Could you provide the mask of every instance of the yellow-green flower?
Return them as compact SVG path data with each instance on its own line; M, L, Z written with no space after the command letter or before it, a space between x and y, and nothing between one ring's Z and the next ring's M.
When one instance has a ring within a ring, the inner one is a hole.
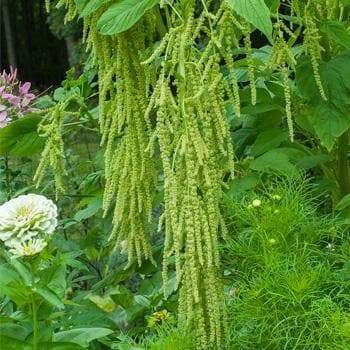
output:
M156 325L161 323L169 319L170 318L170 314L167 310L163 309L165 310L158 311L152 314L148 319L148 327L151 328L155 327Z

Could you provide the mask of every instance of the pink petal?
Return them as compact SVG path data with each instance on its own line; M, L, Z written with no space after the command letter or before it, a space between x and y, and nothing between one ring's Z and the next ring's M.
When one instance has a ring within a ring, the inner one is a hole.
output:
M24 97L21 102L21 106L24 107L26 107L30 104L31 100L30 100L25 97Z
M1 112L7 109L8 108L4 105L1 105L0 103L0 112Z
M10 70L10 75L9 77L11 82L14 82L17 78L17 67L15 70L11 65Z
M31 101L35 99L36 97L34 94L30 93L28 94L27 95L26 93L25 98Z
M28 82L24 83L24 84L20 86L19 90L20 94L25 95L26 93L27 95L31 87L31 83L29 82Z
M0 112L0 123L5 122L7 117L7 111L4 111Z
M18 97L11 94L6 94L8 93L4 94L3 95L2 97L7 100L14 106L18 106L20 103L21 99Z

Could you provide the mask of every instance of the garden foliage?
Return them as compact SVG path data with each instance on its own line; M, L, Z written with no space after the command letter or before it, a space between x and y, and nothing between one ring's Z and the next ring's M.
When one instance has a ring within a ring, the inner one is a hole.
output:
M53 3L45 1L48 12L53 6L66 10L65 21L81 23L88 57L81 76L70 70L63 84L50 96L37 97L29 92L30 84L6 83L11 77L4 73L0 97L0 152L4 164L0 175L3 209L20 194L35 191L55 199L60 211L59 229L48 243L30 251L27 258L19 258L10 250L4 249L4 279L0 288L6 317L4 339L10 343L16 328L21 327L23 349L29 348L154 349L346 349L348 334L347 230L350 200L350 179L348 157L350 74L349 0L292 0L283 2L271 0L61 0ZM23 285L23 293L17 295L12 288ZM10 98L6 90L12 84Z

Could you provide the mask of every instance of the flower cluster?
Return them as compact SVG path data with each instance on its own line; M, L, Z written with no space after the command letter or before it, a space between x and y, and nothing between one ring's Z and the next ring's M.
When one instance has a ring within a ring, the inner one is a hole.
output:
M0 240L4 242L5 246L9 248L11 253L17 256L29 256L37 254L44 249L47 244L48 237L53 234L57 224L57 207L52 201L43 196L34 194L29 194L20 196L7 202L0 207Z
M0 74L0 128L5 127L10 121L15 120L21 117L32 110L31 105L32 101L37 97L32 93L30 92L31 84L30 82L21 83L18 79L17 74L17 69L13 69L11 66L10 70L10 74L4 71Z
M155 327L155 326L160 324L170 319L171 315L170 314L167 310L164 309L153 313L148 319L148 327L151 328Z

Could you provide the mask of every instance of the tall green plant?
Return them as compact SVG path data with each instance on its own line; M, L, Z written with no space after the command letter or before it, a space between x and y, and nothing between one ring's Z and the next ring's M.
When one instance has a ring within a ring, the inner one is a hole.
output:
M85 40L99 74L99 114L102 143L105 148L105 172L106 182L104 200L105 214L114 205L113 228L111 238L118 244L126 242L130 265L136 260L140 266L143 258L153 261L150 239L150 224L152 220L152 201L159 180L164 183L164 211L158 227L165 226L163 277L166 288L168 260L174 255L177 275L177 283L180 287L180 321L195 328L198 348L206 349L210 346L221 346L225 330L225 318L218 246L219 239L227 233L219 205L222 194L222 186L233 174L233 150L226 110L232 109L236 120L241 114L239 89L249 83L251 105L257 105L259 101L258 91L263 88L272 96L282 90L284 108L283 117L286 121L291 141L297 138L294 122L301 114L311 122L310 129L329 151L350 126L346 116L348 91L344 63L348 54L342 51L348 35L346 28L350 6L345 2L328 0L291 1L287 2L254 0L178 0L173 2L150 0L135 1L131 0L60 0L57 6L64 5L67 9L67 21L78 15L84 18ZM257 59L251 34L257 29L263 33L272 46L263 71L278 77L277 88L262 84L256 64ZM347 162L344 153L338 153L340 181L347 175ZM247 77L239 86L237 75L240 66ZM345 149L346 139L339 142L341 152ZM326 123L324 117L329 114L335 119ZM287 156L279 154L278 158L281 165ZM296 73L297 79L296 87L290 82ZM48 144L57 142L52 135L48 140ZM339 68L344 66L344 74L339 74ZM260 168L267 160L261 159Z

